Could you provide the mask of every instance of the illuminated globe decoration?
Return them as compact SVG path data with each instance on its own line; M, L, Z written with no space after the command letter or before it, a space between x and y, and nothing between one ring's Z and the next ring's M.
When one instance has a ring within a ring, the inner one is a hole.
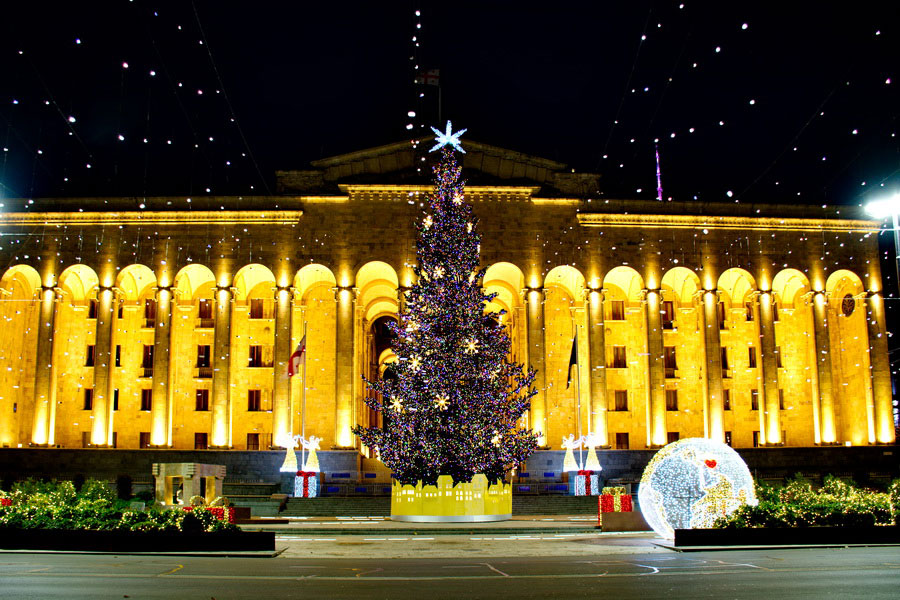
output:
M756 505L753 479L743 459L730 447L723 443L703 438L687 438L667 445L657 452L646 467L641 480L638 497L641 510L645 519L655 532L664 538L673 539L675 529L709 528L717 518L728 514L744 504Z

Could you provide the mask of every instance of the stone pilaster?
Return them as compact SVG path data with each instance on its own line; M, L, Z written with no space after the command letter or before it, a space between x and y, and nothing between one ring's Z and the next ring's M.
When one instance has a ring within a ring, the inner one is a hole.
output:
M660 311L661 307L660 290L646 290L644 303L645 315L645 330L648 361L647 380L649 400L648 407L648 446L662 446L666 444L667 440L665 394L665 380L663 334Z
M156 319L154 333L153 368L151 419L151 445L160 447L170 445L169 433L170 425L170 388L169 381L172 303L172 289L164 287L159 287L156 292Z
M100 288L97 295L98 304L97 311L95 344L91 444L97 446L104 446L109 445L111 437L110 427L111 377L111 352L115 302L113 289L107 288Z
M760 391L760 415L761 421L760 444L776 444L780 442L781 436L778 384L778 373L777 360L775 355L776 347L774 317L774 302L772 292L765 291L759 294L758 299L760 344L763 385Z
M213 358L212 411L213 427L212 446L222 448L232 446L231 433L231 395L230 376L231 354L231 327L233 291L226 287L219 287L216 292L215 301L215 321Z
M530 288L525 290L526 300L528 343L528 363L536 372L535 385L537 392L531 399L531 428L539 434L538 444L542 447L547 447L546 383L544 318L544 306L545 290L541 288Z
M877 443L888 444L895 443L896 437L893 419L892 390L890 375L890 367L885 320L884 299L882 293L869 293L866 299L868 339L870 357L871 379L874 401L875 438Z
M36 357L34 413L31 444L42 446L53 444L53 434L52 423L55 411L56 395L56 368L54 363L55 353L56 291L53 287L42 287L40 291L39 328L38 326Z
M607 394L605 341L604 296L603 290L591 290L588 292L589 346L590 391L590 403L591 429L600 441L601 446L606 447L610 445L607 416L608 404Z
M354 322L356 310L357 289L339 286L336 290L336 338L335 369L335 447L340 448L351 448L353 444L351 433L354 401L354 381L353 383L355 333Z
M837 443L837 435L835 419L833 382L832 375L833 370L828 325L828 309L826 295L820 291L813 295L812 303L816 357L816 374L818 382L820 415L821 439L823 443Z
M707 401L706 429L708 438L724 443L724 389L722 375L721 346L720 328L718 310L718 297L715 291L707 290L702 293L702 323L704 331L705 361L708 396Z
M293 350L292 345L292 310L293 288L280 288L275 291L275 313L274 326L275 330L274 355L274 369L273 436L273 442L276 446L289 447L292 442L291 397L291 388L288 373L288 364Z

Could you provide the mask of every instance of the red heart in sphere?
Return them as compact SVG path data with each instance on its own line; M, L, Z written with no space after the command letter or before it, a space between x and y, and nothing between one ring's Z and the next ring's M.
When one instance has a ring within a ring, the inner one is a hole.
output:
M715 468L717 464L717 461L713 459L706 459L705 462L706 466L710 468Z

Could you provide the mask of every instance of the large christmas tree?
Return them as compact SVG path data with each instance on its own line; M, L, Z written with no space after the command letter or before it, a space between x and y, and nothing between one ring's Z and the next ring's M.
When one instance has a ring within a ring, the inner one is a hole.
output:
M396 377L367 382L379 396L366 399L368 406L384 415L384 428L354 428L366 445L377 450L382 461L393 471L395 479L404 484L435 484L439 475L451 475L456 483L470 481L475 474L484 473L491 482L501 478L506 470L523 461L537 447L537 434L519 427L517 422L529 407L535 372L508 361L511 339L502 324L502 312L486 313L486 306L497 294L485 294L481 287L485 270L480 265L480 237L470 204L464 200L464 186L453 148L463 151L448 121L446 134L438 132L436 148L443 146L442 159L434 169L436 186L422 220L418 222L416 283L407 293L406 313L400 314L393 346L398 358L393 370Z

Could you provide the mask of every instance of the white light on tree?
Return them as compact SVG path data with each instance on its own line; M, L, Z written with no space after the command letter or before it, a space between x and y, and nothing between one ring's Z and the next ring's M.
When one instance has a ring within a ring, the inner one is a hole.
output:
M753 479L743 459L731 448L723 443L703 438L687 438L665 446L655 454L643 473L638 496L641 512L654 531L664 538L674 539L674 529L709 528L717 518L728 514L744 504L756 505Z

